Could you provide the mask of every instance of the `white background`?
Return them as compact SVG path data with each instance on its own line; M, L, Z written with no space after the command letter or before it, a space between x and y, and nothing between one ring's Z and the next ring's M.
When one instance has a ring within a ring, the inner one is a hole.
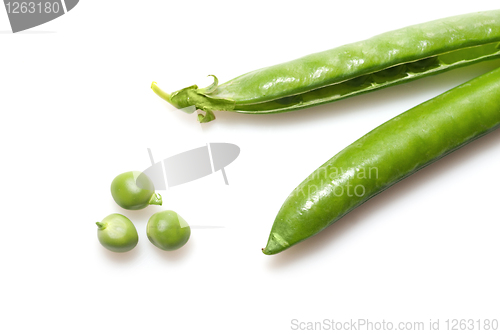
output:
M269 257L261 253L278 209L294 187L326 160L370 130L402 112L457 85L499 66L500 60L491 61L330 104L296 112L261 116L216 112L217 120L200 127L194 116L181 113L157 97L149 87L153 80L168 92L194 84L209 85L208 74L216 74L222 82L249 71L366 38L379 33L443 17L498 8L498 1L451 2L447 1L321 1L288 2L282 1L104 1L83 1L61 18L19 34L11 34L6 12L0 7L0 54L1 168L1 219L0 333L289 333L292 319L310 321L363 319L398 322L440 320L442 330L446 319L500 319L500 295L498 198L500 157L500 131L490 134L435 163L374 198L320 234L280 254ZM162 192L165 205L131 213L118 207L110 197L109 184L116 174L149 167L148 147L157 160L216 141L235 143L242 149L239 158L226 168L230 186L225 186L220 173ZM176 210L191 226L222 225L221 229L193 229L190 242L179 251L168 253L155 248L146 238L145 227L150 215L163 209ZM114 212L125 214L136 224L140 240L133 252L113 254L98 244L95 222Z

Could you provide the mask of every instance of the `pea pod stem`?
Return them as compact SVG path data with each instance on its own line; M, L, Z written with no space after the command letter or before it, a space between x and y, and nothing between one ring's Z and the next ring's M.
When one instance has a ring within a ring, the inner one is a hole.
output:
M320 232L369 199L412 174L476 139L489 133L500 127L500 67L448 91L403 113L381 125L353 143L334 156L305 179L288 197L278 212L270 233L267 245L263 250L264 254L270 255L278 253Z
M229 111L241 113L259 114L278 113L302 109L335 101L403 83L486 60L500 57L500 9L451 17L420 24L381 34L366 40L310 55L284 63L249 72L219 85L216 77L213 84L203 90L194 85L169 94L162 91L155 84L151 87L160 96L177 108L193 107L206 112L205 116L199 117L201 122L208 122L216 118L212 111Z
M158 86L156 82L152 82L151 87L152 90L160 97L166 101L170 103L171 103L170 96L170 94L164 91L160 88Z

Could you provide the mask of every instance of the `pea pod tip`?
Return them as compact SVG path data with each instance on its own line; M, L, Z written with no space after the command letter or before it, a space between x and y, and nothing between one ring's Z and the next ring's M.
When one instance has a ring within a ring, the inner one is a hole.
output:
M262 248L262 252L267 255L273 255L279 253L284 250L290 247L290 244L280 235L276 233L271 233L269 239L265 248Z

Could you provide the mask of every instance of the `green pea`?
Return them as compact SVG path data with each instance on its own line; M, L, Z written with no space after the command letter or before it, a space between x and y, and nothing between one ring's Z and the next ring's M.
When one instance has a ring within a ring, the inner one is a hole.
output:
M157 247L163 250L170 251L178 249L187 243L190 237L191 231L189 226L183 218L175 212L170 210L163 211L153 214L150 218L147 225L147 235L149 240Z
M151 87L155 93L176 107L188 112L198 109L205 112L204 116L199 117L200 122L208 122L215 119L214 111L229 111L241 113L260 114L278 113L301 109L335 101L364 93L407 82L481 61L500 57L500 9L450 17L415 25L378 35L363 41L346 45L247 73L219 85L217 79L209 87L201 89L194 85L169 94L163 91L153 82Z
M122 208L130 210L137 210L142 209L150 205L162 205L162 199L160 194L155 193L154 185L150 178L145 173L134 171L123 173L114 178L111 184L111 194L116 203Z
M101 222L97 222L98 230L98 239L102 246L111 251L116 252L126 252L131 250L138 244L138 234L136 229L132 222L126 217L117 213L106 216Z
M305 179L287 198L276 216L264 253L269 255L278 253L320 232L369 199L410 175L476 139L500 127L500 67L448 91L403 113L381 125L342 150Z

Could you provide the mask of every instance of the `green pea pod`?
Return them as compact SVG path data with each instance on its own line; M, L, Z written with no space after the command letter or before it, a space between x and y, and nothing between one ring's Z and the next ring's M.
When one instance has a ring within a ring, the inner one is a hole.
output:
M232 111L242 113L258 114L277 113L301 109L334 101L417 79L481 61L500 57L500 9L446 18L408 27L378 35L366 40L310 55L291 61L250 72L219 85L217 79L209 87L201 89L194 85L170 94L163 91L153 82L152 89L160 96L177 108L183 109L187 112L193 112L197 109L205 111L205 115L199 115L200 122L207 122L216 118L212 111Z
M304 180L287 198L276 217L264 253L269 255L278 253L318 233L372 197L415 172L468 143L500 127L500 67L446 92L405 112L376 128L341 151Z

